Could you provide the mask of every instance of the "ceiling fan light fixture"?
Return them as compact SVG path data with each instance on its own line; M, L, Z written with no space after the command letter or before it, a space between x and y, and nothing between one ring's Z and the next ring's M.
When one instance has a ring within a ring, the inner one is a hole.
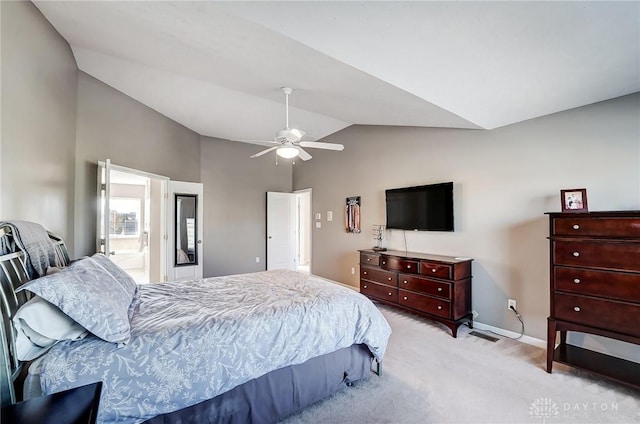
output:
M293 147L292 147L284 146L286 147L281 147L276 150L277 155L283 158L291 159L299 155L299 150Z

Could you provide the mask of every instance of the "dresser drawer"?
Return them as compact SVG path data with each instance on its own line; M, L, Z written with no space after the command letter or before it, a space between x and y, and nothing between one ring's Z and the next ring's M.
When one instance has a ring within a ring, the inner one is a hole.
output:
M425 261L420 261L420 274L427 276L431 276L436 278L451 279L452 277L452 266L450 265L444 264Z
M566 218L555 218L553 221L553 235L564 236L581 236L604 237L635 238L640 237L640 218L636 217L612 217L592 218L568 217Z
M610 300L606 300L583 296L560 293L556 292L553 312L556 319L562 320L633 335L640 336L640 305Z
M398 303L398 289L384 285L367 281L361 281L360 288L360 292L368 296L391 302Z
M450 318L451 312L450 307L450 303L446 301L404 290L399 290L398 299L399 304L424 312L446 318Z
M565 241L553 241L553 261L555 265L563 265L579 267L589 267L636 271L640 271L640 243L591 242Z
M360 256L360 264L368 265L377 266L379 265L379 261L380 255L374 254L361 253Z
M399 288L416 292L419 292L440 297L446 299L450 299L451 293L451 285L450 283L433 280L423 277L407 274L399 274Z
M410 273L418 273L418 261L383 255L381 255L380 264L381 267L388 270L398 271Z
M373 268L362 266L360 268L360 275L361 279L367 280L393 286L397 286L397 273L393 272L386 271L378 268Z
M555 289L566 292L572 292L577 294L607 297L624 300L631 302L640 302L640 274L635 274L607 271L591 270L576 268L554 267Z

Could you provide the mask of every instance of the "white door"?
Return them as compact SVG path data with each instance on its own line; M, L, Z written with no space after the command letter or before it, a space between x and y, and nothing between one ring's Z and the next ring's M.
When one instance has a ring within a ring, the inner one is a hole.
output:
M304 189L295 192L297 201L297 259L297 270L306 273L310 273L311 269L311 246L312 224L311 201L312 189Z
M297 258L297 243L296 230L297 226L296 217L296 194L292 193L267 192L267 270L280 269L285 269L296 270Z
M201 279L203 275L203 185L199 183L169 181L167 212L167 230L168 238L167 261L167 281L174 281L190 279Z
M166 245L165 236L165 195L168 178L142 171L111 164L109 160L98 163L98 188L99 202L97 226L97 251L103 253L133 277L139 284L163 280L166 271L165 258Z

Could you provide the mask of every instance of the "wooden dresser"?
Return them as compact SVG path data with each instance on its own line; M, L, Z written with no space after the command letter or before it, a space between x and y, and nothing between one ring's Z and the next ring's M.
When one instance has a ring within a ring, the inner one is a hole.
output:
M566 340L567 330L598 335L640 345L640 211L619 212L565 213L548 213L550 222L550 315L548 320L547 371L551 374L554 361L578 367L634 387L640 387L640 364L567 344ZM556 334L560 331L560 344L556 348Z
M471 258L458 258L409 252L391 251L376 252L371 250L360 250L360 292L372 299L388 304L445 324L451 329L453 337L456 337L458 327L466 321L472 329L473 319L471 301Z

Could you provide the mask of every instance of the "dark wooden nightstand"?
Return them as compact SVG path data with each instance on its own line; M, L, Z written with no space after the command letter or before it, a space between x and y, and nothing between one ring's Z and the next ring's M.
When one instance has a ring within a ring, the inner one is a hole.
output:
M3 407L1 413L1 423L27 423L50 424L94 424L96 420L102 386L102 381L92 384L45 396L32 399Z

